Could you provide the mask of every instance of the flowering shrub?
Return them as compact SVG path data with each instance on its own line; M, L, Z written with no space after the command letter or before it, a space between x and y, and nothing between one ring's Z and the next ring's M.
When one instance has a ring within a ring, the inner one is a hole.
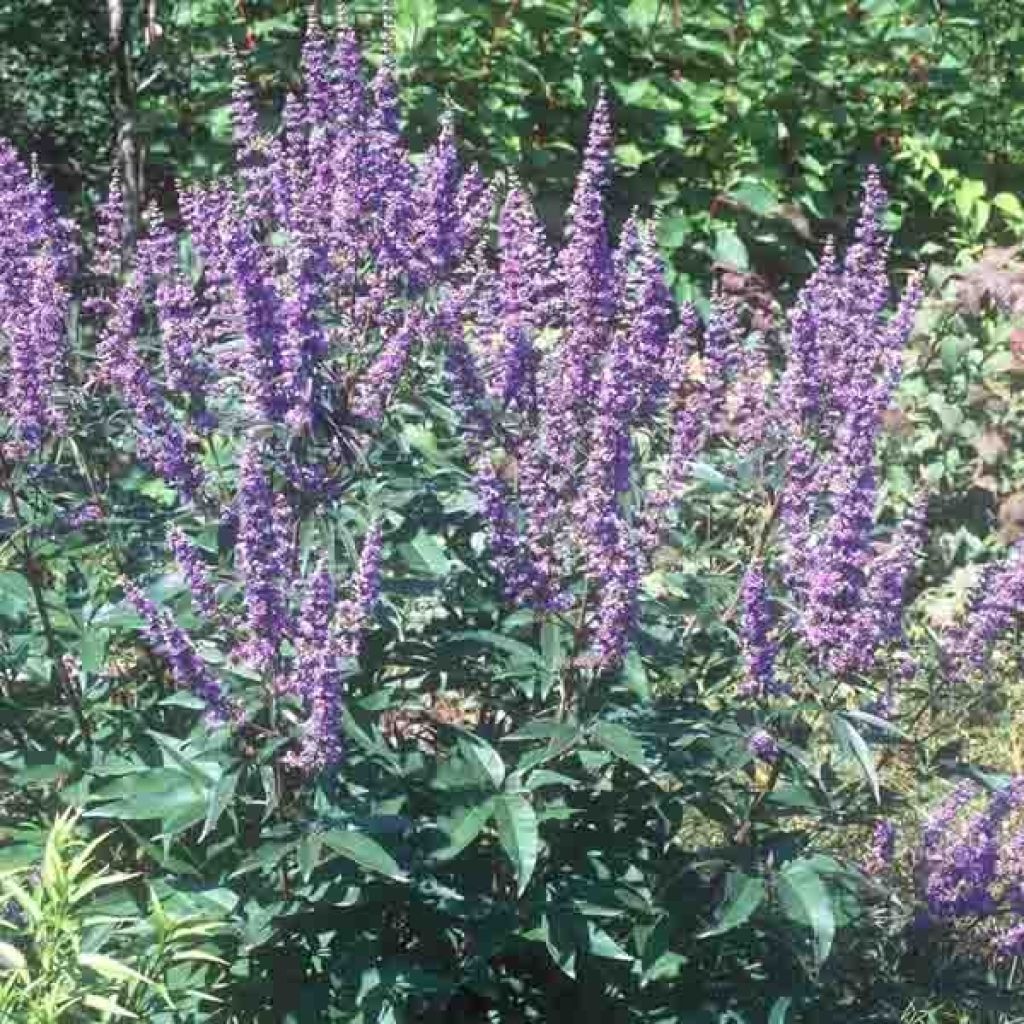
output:
M890 809L914 827L885 770L933 756L935 729L1006 645L1020 601L1020 556L996 562L965 615L931 637L910 603L926 553L931 497L914 479L900 492L881 458L924 285L917 275L891 293L883 183L871 172L850 245L831 244L787 316L717 298L706 321L670 298L652 226L634 217L613 243L603 208L611 180L612 108L602 95L593 116L562 246L552 247L521 187L500 192L460 163L451 122L420 162L405 149L390 64L365 83L353 33L329 40L313 27L304 42L305 89L288 100L274 138L259 130L239 65L232 108L238 176L180 196L181 232L152 212L134 248L124 244L116 181L89 247L58 219L44 185L4 148L0 328L4 339L2 765L18 790L13 815L71 803L118 832L117 854L157 879L159 899L223 908L238 944L229 986L202 1012L209 1021L555 1020L813 1019L855 1006L863 1019L891 1019L922 985L902 965L915 949L984 910L995 923L975 953L1001 965L1020 948L1009 823L1020 785L988 774L986 808L956 827L925 828L918 874L900 890ZM935 812L948 825L967 805Z

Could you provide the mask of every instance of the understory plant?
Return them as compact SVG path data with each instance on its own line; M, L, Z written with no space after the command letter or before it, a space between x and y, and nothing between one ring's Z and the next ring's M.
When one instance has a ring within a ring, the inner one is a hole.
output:
M73 813L60 815L46 834L24 823L18 830L7 831L0 885L3 907L0 922L0 1020L28 1024L70 1024L74 1022L140 1019L156 1022L181 1021L219 1002L215 994L227 963L216 954L223 927L216 912L184 916L163 905L151 889L147 906L138 901L140 874L112 870L102 864L101 850L111 837L103 834L87 842Z
M942 991L985 1013L1012 999L1021 927L1017 859L1021 782L980 769L925 821L916 808L969 768L937 757L934 739L1012 649L1024 564L1017 550L991 558L984 581L936 632L914 602L933 569L928 527L945 494L885 433L899 402L924 280L890 281L883 181L870 171L851 238L830 242L791 309L716 296L707 318L672 299L653 226L637 213L613 239L604 210L612 180L613 108L603 93L595 106L562 246L552 247L523 187L501 190L461 163L450 119L420 161L406 150L391 62L366 81L353 31L328 39L313 23L304 41L304 88L288 98L273 136L256 119L241 60L234 87L235 176L179 195L176 219L150 210L140 238L127 240L116 180L89 240L59 218L47 188L7 145L0 149L0 330L5 346L0 538L0 730L5 814L15 822L70 805L112 837L93 854L112 872L144 873L154 906L220 911L226 972L190 983L194 1005L179 1011L166 980L131 992L173 997L143 1019L255 1022L820 1020L825 1015L889 1021L935 988L933 950L958 942L958 972Z

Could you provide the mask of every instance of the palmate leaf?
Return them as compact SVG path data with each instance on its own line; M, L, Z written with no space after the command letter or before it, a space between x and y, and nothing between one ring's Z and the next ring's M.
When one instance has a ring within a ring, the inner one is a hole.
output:
M570 978L576 978L579 955L587 955L601 959L632 962L635 958L603 929L571 906L555 905L546 910L540 932L555 964Z
M645 756L642 742L629 730L623 726L609 722L598 722L591 731L592 738L606 750L645 773L649 772L650 767Z

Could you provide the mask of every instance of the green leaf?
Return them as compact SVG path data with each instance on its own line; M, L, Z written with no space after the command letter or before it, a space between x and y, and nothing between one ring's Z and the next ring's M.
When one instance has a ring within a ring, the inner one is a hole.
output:
M646 773L650 771L644 752L642 743L627 729L620 725L601 721L591 731L592 738L606 750L635 767Z
M449 825L443 826L448 836L448 845L431 854L434 861L447 861L457 856L476 839L493 815L495 808L495 798L489 798L483 802L470 807L451 820Z
M436 577L446 576L450 571L453 564L436 538L422 531L410 542L402 546L401 552L412 571Z
M662 0L630 0L625 12L625 19L628 24L642 31L648 31L654 29L657 25L659 16L662 12Z
M89 1008L98 1010L110 1016L122 1019L139 1020L139 1016L128 1010L111 998L90 993L83 996L83 1004Z
M1024 219L1024 206L1016 195L1006 192L1001 192L994 196L991 203L998 209L1012 219Z
M414 50L422 41L425 35L436 26L438 10L436 0L396 0L394 7L395 18L396 42L400 52Z
M729 875L726 899L719 909L717 924L698 935L698 939L726 933L746 922L763 901L766 891L764 882L761 878L748 876L742 872L734 871Z
M408 877L388 852L377 842L363 833L344 830L330 830L320 834L324 845L335 852L353 861L365 869L379 873L400 882L408 882Z
M576 975L576 966L579 950L585 947L588 939L587 924L584 918L570 909L556 908L546 910L544 920L544 940L552 959L559 969L569 977L575 979Z
M983 181L976 179L965 179L957 189L954 195L954 201L960 217L967 218L971 213L972 209L985 195L986 187Z
M139 775L127 776L97 794L98 799L108 801L85 812L84 817L105 817L124 821L160 819L165 832L180 832L206 818L208 800L206 793L182 773L165 768L150 773L149 779Z
M691 224L689 218L682 214L675 214L663 218L658 222L657 233L660 244L666 249L673 250L681 246L691 231Z
M220 778L210 792L208 806L200 841L202 841L214 831L217 823L234 796L239 778L239 771L234 771Z
M22 953L14 946L5 942L0 942L0 970L23 970L27 968L27 962Z
M490 780L495 789L500 789L505 779L506 772L504 763L498 752L488 743L479 736L460 730L458 746L463 755L479 764Z
M501 651L512 656L515 661L523 662L540 667L544 665L542 655L529 645L519 640L489 630L472 630L453 633L448 638L448 642L453 645L480 645Z
M792 997L786 996L782 996L775 1001L770 1012L768 1020L768 1024L785 1024L788 1014L789 1009L793 1001Z
M707 486L708 490L718 493L732 490L733 486L729 478L716 468L704 462L694 461L691 467L691 476Z
M535 868L539 850L539 833L537 817L532 806L524 795L516 793L507 793L495 798L494 813L501 845L514 865L518 884L518 895L522 897Z
M19 573L11 571L1 571L0 576L0 612L11 617L16 617L23 614L28 610L33 598L32 589L27 579Z
M856 761L875 798L876 803L881 804L879 781L874 759L870 749L858 730L842 715L837 714L832 718L841 749Z
M714 258L717 263L741 271L747 271L749 267L749 256L745 245L733 229L726 227L717 227L714 234Z
M92 970L111 981L121 983L130 981L144 984L148 986L155 986L155 982L130 967L111 957L104 954L84 952L78 955L78 964Z
M730 198L739 205L761 216L769 216L778 209L779 203L776 194L765 183L755 181L743 183L729 193Z
M566 656L566 645L563 629L557 621L552 618L548 618L543 623L540 634L541 655L544 667L544 675L541 687L540 698L545 701L552 688L556 685L564 664Z
M311 833L304 836L299 840L296 853L298 865L304 879L307 883L319 862L322 845L321 837L316 833Z
M827 888L819 875L806 860L795 860L787 864L780 874L778 892L783 910L790 919L800 924L810 927L813 933L813 946L815 962L819 966L825 962L831 949L836 927L832 903Z
M587 921L587 948L589 953L594 956L605 959L632 961L634 958L606 932L591 921Z

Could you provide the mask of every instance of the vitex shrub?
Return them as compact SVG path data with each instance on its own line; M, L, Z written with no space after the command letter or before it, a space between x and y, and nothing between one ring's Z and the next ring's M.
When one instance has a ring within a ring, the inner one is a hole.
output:
M942 806L925 832L915 876L885 902L896 846L889 810L914 825L906 788L894 790L885 770L918 749L922 709L949 709L982 675L1020 607L1020 557L996 565L966 618L935 643L906 611L927 539L928 493L893 501L881 435L900 382L923 283L913 276L896 296L887 273L886 192L872 172L850 245L831 243L789 313L716 299L706 320L670 297L652 225L636 215L613 243L603 210L612 179L612 109L598 100L561 246L550 243L521 187L499 189L460 165L452 121L419 161L406 150L389 62L367 83L351 30L330 41L312 27L304 44L305 89L287 100L276 135L262 132L239 62L232 108L238 174L179 196L182 231L151 210L136 246L126 247L116 180L88 245L58 218L44 183L5 145L0 210L0 331L4 342L1 765L15 787L8 814L33 815L67 802L118 828L117 855L148 872L156 898L219 906L234 922L238 951L229 986L203 1011L209 1021L706 1020L821 1019L822 1012L891 1020L921 984L899 966L911 945L982 914L997 957L1020 950L1014 831L1020 783L988 777L984 808L965 818L968 797Z

